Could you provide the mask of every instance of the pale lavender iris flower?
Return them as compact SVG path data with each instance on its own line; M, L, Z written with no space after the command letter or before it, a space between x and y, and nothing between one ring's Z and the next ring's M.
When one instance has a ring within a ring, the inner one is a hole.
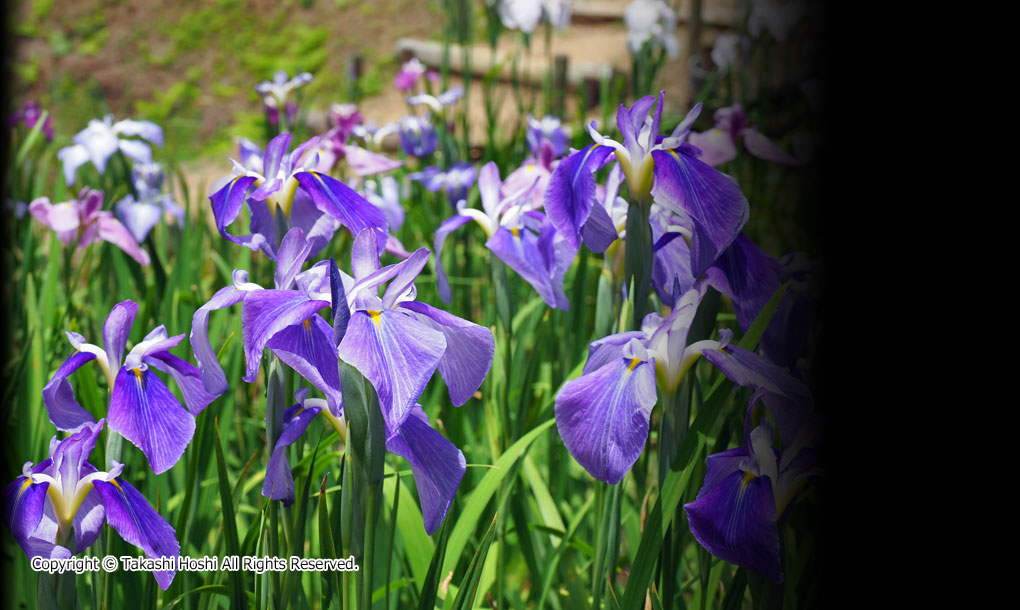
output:
M483 209L467 208L463 200L457 204L457 214L443 222L435 233L436 270L439 295L444 302L449 302L452 297L448 280L440 260L442 246L450 233L473 220L481 226L488 236L486 247L528 282L550 307L569 310L570 304L563 289L564 276L578 250L561 236L546 215L528 206L530 192L534 183L507 197L500 196L501 184L499 171L494 162L490 162L481 169L478 180Z
M420 172L416 172L409 175L409 179L421 182L426 189L431 192L442 191L446 193L450 205L455 207L460 200L466 199L469 190L476 180L477 171L474 165L469 163L458 163L451 166L448 170L444 171L437 167L431 166L426 168Z
M176 221L180 229L184 226L185 210L176 203L171 195L163 190L164 173L160 164L156 163L136 164L132 171L132 178L138 198L129 194L115 205L116 215L127 228L138 242L144 241L149 232L163 217L165 213L171 215Z
M794 166L803 164L800 160L785 151L758 130L756 126L751 125L740 103L717 110L713 116L715 123L712 129L705 132L692 132L687 140L701 151L700 160L709 165L715 167L736 158L738 142L742 141L748 152L761 159L780 164Z
M126 119L114 123L112 115L107 115L101 120L91 120L86 128L72 138L72 145L61 149L57 154L58 159L62 162L66 184L71 185L74 181L78 168L88 162L92 163L101 175L105 173L106 165L110 157L119 151L127 157L137 162L148 163L152 161L152 154L149 143L162 147L164 140L163 131L157 124L147 121L137 121ZM142 139L128 139L137 136Z

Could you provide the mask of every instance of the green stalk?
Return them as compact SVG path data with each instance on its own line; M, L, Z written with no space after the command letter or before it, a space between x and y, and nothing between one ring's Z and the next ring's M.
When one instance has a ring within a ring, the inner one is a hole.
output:
M648 299L651 282L652 260L652 238L650 222L650 204L642 199L636 200L632 199L629 206L626 224L627 238L625 242L624 280L628 295L633 289L632 317L631 329L640 329L642 320L647 311Z

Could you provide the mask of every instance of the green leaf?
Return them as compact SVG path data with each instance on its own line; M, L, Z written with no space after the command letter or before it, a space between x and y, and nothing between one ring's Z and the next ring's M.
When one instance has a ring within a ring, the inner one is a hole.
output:
M478 549L474 555L458 588L458 592L453 604L453 610L464 610L471 607L478 591L478 587L487 555L495 533L497 515L495 513Z
M438 542L420 591L418 610L434 610L438 589L442 575L440 568L443 562L451 528L447 519L441 526Z
M526 434L503 453L496 462L495 467L487 472L473 492L464 507L450 536L449 546L450 550L444 563L442 573L446 574L453 570L465 547L470 536L475 530L484 509L513 465L523 456L536 438L555 423L555 419L549 419Z
M218 481L222 515L223 529L228 555L240 556L240 546L232 498L230 482L228 477L217 418L214 424L216 435L215 449L216 453ZM242 576L239 571L230 572L231 595L231 607L237 609L246 608L246 598L243 587Z

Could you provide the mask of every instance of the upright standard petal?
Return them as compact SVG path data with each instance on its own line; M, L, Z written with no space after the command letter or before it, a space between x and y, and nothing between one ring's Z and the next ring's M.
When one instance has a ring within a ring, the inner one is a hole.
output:
M265 346L285 363L325 394L332 410L339 412L342 403L342 399L336 351L333 341L333 329L320 316L312 314L308 319L280 331L267 342Z
M59 430L70 432L76 432L86 425L95 423L94 417L76 401L73 389L68 379L72 373L86 363L96 358L94 353L77 351L61 365L42 391L43 399L51 422Z
M117 375L111 398L108 419L110 429L119 433L137 447L145 454L154 473L161 474L177 463L192 438L195 428L194 416L186 410L158 377L149 370L122 368Z
M284 427L270 458L261 492L264 497L282 501L285 506L291 506L295 499L294 484L290 465L286 456L286 448L298 440L322 408L314 407L306 409L300 405L294 405L284 415Z
M565 158L554 170L545 194L545 209L556 228L573 247L579 247L581 229L589 217L596 195L594 172L601 168L609 155L613 152L612 148L595 143Z
M431 536L440 525L447 512L466 469L466 463L463 453L453 444L432 428L420 405L415 405L407 419L387 436L386 445L388 451L405 458L410 462L418 492L426 533Z
M434 239L435 263L436 276L438 292L440 297L443 302L448 303L452 300L452 294L448 278L442 265L441 258L442 250L447 236L454 231L464 225L472 221L471 217L458 214L445 220L436 231Z
M181 550L174 529L160 514L155 511L138 490L121 478L114 478L109 482L95 481L95 490L99 492L106 512L107 523L128 543L141 548L149 559L155 559L163 557L170 558L175 561ZM156 581L163 590L167 590L174 578L175 570L153 571Z
M103 338L109 364L111 368L119 368L124 361L125 349L132 325L137 313L138 305L129 299L115 305L106 319L103 328Z
M404 313L392 310L372 311L359 310L352 314L338 352L340 358L353 366L373 384L385 417L391 427L399 426L407 417L428 381L437 368L447 345L444 335Z
M458 317L424 303L407 301L400 304L401 308L414 312L417 320L442 333L446 342L446 348L439 362L438 369L448 387L450 399L455 406L460 406L467 402L479 388L490 368L494 357L494 337L489 329Z
M676 150L653 150L655 179L652 192L655 201L678 213L688 215L695 223L691 247L692 255L692 272L695 277L699 277L733 241L749 218L749 204L734 179L703 163L692 154L689 145L683 145Z
M648 436L650 413L656 401L655 370L653 361L625 357L616 359L593 372L565 383L556 397L555 414L558 431L570 453L594 478L610 484L619 483L641 454Z

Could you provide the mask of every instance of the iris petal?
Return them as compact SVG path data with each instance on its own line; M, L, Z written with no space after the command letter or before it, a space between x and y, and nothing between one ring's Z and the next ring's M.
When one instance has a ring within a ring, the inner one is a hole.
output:
M135 488L122 479L117 478L109 482L95 481L95 490L99 492L105 509L107 521L125 541L143 549L146 556L151 559L166 557L176 558L180 553L180 546L176 538L176 531L163 517L159 515ZM154 571L153 575L160 587L164 590L168 589L175 576L175 571Z
M410 462L418 492L426 533L432 535L440 525L446 514L466 470L466 463L463 453L453 444L432 428L419 405L415 405L408 418L389 435L386 441L387 450L406 459Z
M119 433L141 450L145 454L154 473L159 474L171 468L182 456L193 435L195 428L195 420L157 376L149 370L121 368L117 376L112 394L108 417L110 429Z
M50 420L59 430L70 432L78 431L84 426L95 422L94 417L76 401L73 389L68 379L70 375L84 364L96 358L95 354L87 352L76 352L62 364L47 384L43 389L43 400L48 412Z
M555 413L559 433L571 454L594 478L612 484L618 483L630 469L641 454L648 436L649 417L656 400L654 366L651 361L644 362L619 358L588 374L565 383L556 398Z

